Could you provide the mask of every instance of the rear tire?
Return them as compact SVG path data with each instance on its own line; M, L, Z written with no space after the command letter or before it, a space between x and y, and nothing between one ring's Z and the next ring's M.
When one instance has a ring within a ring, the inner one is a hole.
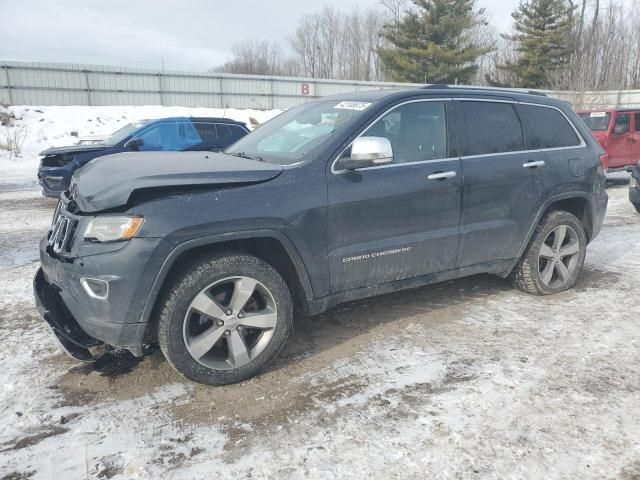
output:
M160 347L168 361L177 371L190 380L211 385L236 383L256 375L262 367L275 358L284 346L292 328L293 312L291 296L287 285L275 269L265 262L253 256L239 253L229 253L200 258L175 279L162 303L158 327L158 339Z
M536 295L546 295L560 293L574 286L582 268L585 258L587 241L584 227L578 218L572 214L564 211L552 211L543 218L537 227L523 255L510 275L510 279L516 287L525 292Z

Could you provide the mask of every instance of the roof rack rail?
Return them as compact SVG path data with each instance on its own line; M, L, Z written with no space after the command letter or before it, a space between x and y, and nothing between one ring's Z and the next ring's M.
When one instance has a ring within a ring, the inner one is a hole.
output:
M447 84L430 84L422 87L420 88L425 89L440 89L449 88L451 87Z
M528 90L515 88L503 87L479 86L453 85L445 84L430 84L419 88L426 89L446 89L453 88L473 90L477 90L494 91L498 92L503 91L528 94L532 95L548 97L546 93L540 91L534 90Z

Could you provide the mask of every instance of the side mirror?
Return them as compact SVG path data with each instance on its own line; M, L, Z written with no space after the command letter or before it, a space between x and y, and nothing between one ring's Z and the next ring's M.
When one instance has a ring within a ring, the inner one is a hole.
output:
M126 142L124 145L124 150L138 151L140 147L144 145L144 141L143 139L138 137L138 138L134 137Z
M358 169L389 164L393 163L393 151L391 143L387 138L381 137L357 137L351 145L351 153L349 157L345 157L340 159L337 164L338 168L353 171Z

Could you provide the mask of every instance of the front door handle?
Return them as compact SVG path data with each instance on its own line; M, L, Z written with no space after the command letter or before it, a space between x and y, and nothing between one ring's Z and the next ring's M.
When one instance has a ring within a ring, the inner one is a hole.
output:
M523 164L523 167L526 168L534 168L541 167L545 166L545 161L531 161L533 162L528 162Z
M428 180L443 180L455 177L457 172L453 171L448 171L446 172L440 172L434 173L428 176Z

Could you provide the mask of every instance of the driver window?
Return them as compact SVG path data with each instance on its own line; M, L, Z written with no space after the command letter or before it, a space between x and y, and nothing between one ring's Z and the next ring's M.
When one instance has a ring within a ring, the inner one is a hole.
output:
M613 134L619 134L628 133L630 130L630 113L617 113L615 119Z
M388 112L374 123L362 136L386 137L391 143L394 154L394 163L403 163L445 158L447 157L446 115L444 102L436 101L421 101L402 105Z

